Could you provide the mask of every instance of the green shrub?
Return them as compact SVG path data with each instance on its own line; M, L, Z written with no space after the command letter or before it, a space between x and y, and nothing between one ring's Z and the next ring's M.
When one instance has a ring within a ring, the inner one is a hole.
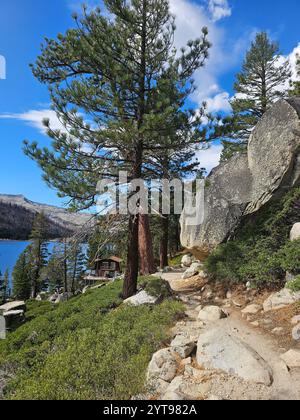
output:
M174 267L181 266L181 262L183 255L184 254L179 254L177 255L171 259L169 261L169 265L170 267Z
M37 316L9 335L7 340L0 342L0 369L8 370L14 377L5 388L5 399L75 400L84 399L130 399L131 396L143 391L146 369L152 354L159 348L161 342L168 338L168 328L175 319L176 314L182 310L181 303L168 299L156 306L148 306L134 307L121 304L120 294L122 289L122 281L117 281L104 288L92 291L49 309L49 311ZM31 312L45 310L45 305L29 304ZM149 285L153 281L156 286L160 281L152 277L139 279Z
M141 282L146 292L152 296L157 297L163 298L164 299L169 297L172 296L172 291L168 282L162 279L157 278L153 278L152 276L148 277L143 277Z
M228 281L237 282L241 280L238 270L243 258L243 253L241 248L241 244L237 242L229 242L226 244L222 244L206 259L205 263L205 268L208 273L213 277L219 281L228 282Z
M289 237L290 230L294 223L299 220L300 188L297 188L287 194L283 199L273 202L262 209L255 215L249 216L239 228L235 234L234 238L228 242L219 246L208 258L205 263L206 269L212 278L218 281L235 282L245 282L250 281L257 286L269 284L283 284L285 279L285 272L289 271L295 274L300 273L300 241L290 242Z
M293 280L289 281L286 285L286 287L294 292L299 292L300 290L300 275L298 276Z
M287 271L291 272L295 274L299 274L300 272L300 240L299 240L291 242L289 241L279 250L277 255L280 262L281 267L286 271Z

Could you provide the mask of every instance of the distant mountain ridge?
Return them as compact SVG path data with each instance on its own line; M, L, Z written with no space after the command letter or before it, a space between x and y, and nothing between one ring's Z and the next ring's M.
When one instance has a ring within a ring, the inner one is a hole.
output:
M24 240L28 239L32 226L33 221L36 214L43 212L48 220L49 228L49 239L59 238L72 236L77 231L85 225L91 223L92 214L83 213L71 213L64 209L55 206L33 202L22 195L18 195L0 194L0 238L5 239L15 239Z

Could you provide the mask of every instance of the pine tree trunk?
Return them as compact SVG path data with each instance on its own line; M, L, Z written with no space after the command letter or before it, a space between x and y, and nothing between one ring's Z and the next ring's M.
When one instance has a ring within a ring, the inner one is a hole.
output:
M126 299L136 294L139 269L139 215L130 215L129 219L128 240L127 263L127 268L124 280L123 289L123 298ZM139 103L137 111L137 126L139 130L142 128L144 120L145 108L145 92L146 88L145 84L146 70L146 55L147 33L146 29L147 23L147 1L143 0L142 7L143 22L141 30L141 50L139 92ZM144 141L142 132L140 130L133 155L133 168L131 174L132 179L140 179L142 175L143 151L143 145Z
M140 268L140 275L150 275L156 272L156 270L153 252L153 247L152 236L150 228L149 216L141 214L139 218L139 246Z
M163 269L168 266L169 263L168 258L168 253L169 233L169 217L168 215L164 215L161 220L161 227L162 231L160 245L160 268Z
M65 239L64 246L64 292L67 293L68 293L68 274L67 257L67 243Z
M139 267L139 260L138 256L139 248L138 244L139 232L139 215L133 216L132 214L129 219L128 249L127 254L127 268L124 280L123 289L123 299L127 299L137 293L137 282Z
M72 295L75 295L75 283L77 268L77 251L75 251L74 256L74 262L73 262L74 264L72 280L71 291Z
M181 248L180 230L180 222L178 218L178 222L176 224L176 228L175 232L176 238L176 252L178 252Z
M123 287L123 294L122 292L123 299L127 299L137 293L137 285L139 270L139 222L140 214L134 215L129 215L128 232L127 264ZM132 179L140 179L142 171L142 154L143 156L142 142L140 141L136 150L134 158L134 165L131 175ZM133 191L132 194L133 195L137 192Z

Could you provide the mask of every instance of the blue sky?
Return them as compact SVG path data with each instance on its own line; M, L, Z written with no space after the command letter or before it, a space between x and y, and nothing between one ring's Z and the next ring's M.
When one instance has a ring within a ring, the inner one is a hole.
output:
M49 98L47 89L35 80L29 68L29 64L34 61L40 50L40 45L44 36L55 37L59 32L63 32L72 25L71 13L79 7L80 2L73 0L1 0L0 27L0 55L6 59L6 80L0 80L0 140L1 144L0 165L0 193L23 194L32 200L60 205L64 202L56 196L56 192L48 188L41 179L41 172L33 161L24 156L22 150L23 139L35 140L44 145L49 143L41 128L41 121L46 115L56 124L55 117L49 110ZM204 100L208 100L208 105L211 111L225 111L229 109L228 100L233 93L232 88L235 73L239 70L244 55L257 30L267 30L272 38L280 42L282 54L293 62L296 52L300 50L300 36L299 25L300 5L299 0L213 0L198 0L193 2L186 0L171 0L171 11L178 16L176 42L178 46L184 44L188 39L197 37L202 26L207 25L210 31L210 38L214 45L208 65L195 76L199 89L192 99L197 107ZM210 168L216 164L220 151L220 146L216 146L199 154L203 166ZM98 2L91 0L87 2L93 5Z

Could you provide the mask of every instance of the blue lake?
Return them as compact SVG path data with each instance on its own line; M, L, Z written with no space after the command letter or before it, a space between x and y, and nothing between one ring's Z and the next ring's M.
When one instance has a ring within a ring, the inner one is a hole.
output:
M11 278L12 271L20 254L26 249L30 242L28 241L18 241L0 240L0 270L3 274L7 268L9 270L10 278ZM49 252L54 247L54 243L49 243Z

